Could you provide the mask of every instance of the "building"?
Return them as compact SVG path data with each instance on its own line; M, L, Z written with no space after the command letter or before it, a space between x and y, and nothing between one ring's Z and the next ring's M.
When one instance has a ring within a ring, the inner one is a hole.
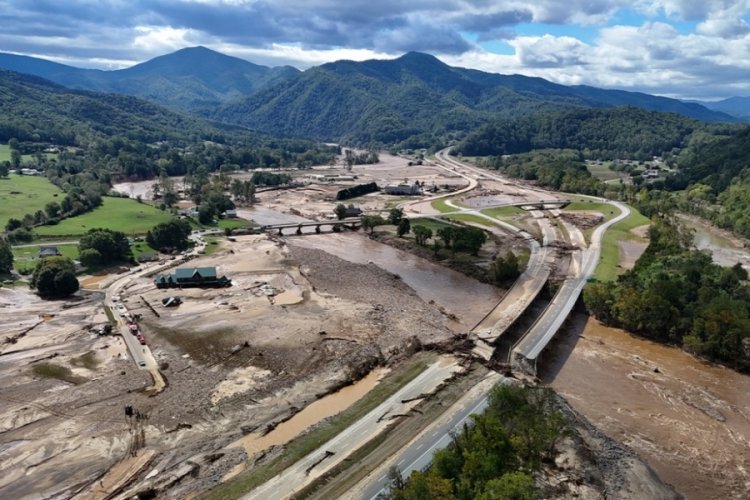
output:
M234 209L230 209L223 212L222 212L221 216L224 218L237 218L238 216L237 211Z
M384 190L386 194L397 195L415 195L420 194L420 187L416 182L412 185L405 183L394 185L389 185L385 186Z
M54 256L58 256L62 255L57 246L40 246L38 256L40 258Z
M159 288L207 287L222 287L231 286L231 280L223 276L219 278L215 267L202 267L200 268L180 268L176 269L174 274L165 274L157 275L154 280L154 284Z

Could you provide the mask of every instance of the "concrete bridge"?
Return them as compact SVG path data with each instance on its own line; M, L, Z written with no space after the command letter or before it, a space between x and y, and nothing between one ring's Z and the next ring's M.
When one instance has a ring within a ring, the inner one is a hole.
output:
M283 236L285 228L294 230L294 234L299 235L306 234L302 228L314 228L315 234L321 234L321 227L330 226L333 232L339 232L343 229L349 229L355 231L359 229L362 225L362 218L349 218L341 220L314 221L306 222L298 222L274 224L264 225L260 227L260 231L277 231L278 236Z

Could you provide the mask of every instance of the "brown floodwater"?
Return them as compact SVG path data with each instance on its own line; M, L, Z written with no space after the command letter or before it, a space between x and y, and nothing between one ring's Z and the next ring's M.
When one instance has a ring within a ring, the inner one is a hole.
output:
M369 239L358 233L335 233L323 235L313 235L290 239L288 244L321 250L353 263L362 264L373 264L391 273L399 275L403 282L412 288L426 302L432 301L459 318L464 329L468 331L496 306L502 297L503 292L495 287L485 284L458 272L390 246Z
M388 371L385 367L372 370L368 375L351 385L347 386L316 401L307 406L288 420L280 424L272 431L264 435L257 433L250 433L232 444L228 447L244 447L249 457L273 446L287 443L315 424L344 410L360 399L372 389Z
M750 498L750 377L726 368L701 361L676 348L654 343L631 335L621 330L605 327L595 320L577 316L567 331L560 331L561 338L545 359L540 361L540 376L567 399L571 405L609 436L630 446L657 471L660 477L688 499Z
M732 266L739 263L747 269L750 269L750 251L742 246L741 241L724 231L698 219L692 218L683 218L682 221L686 226L694 231L694 237L693 239L695 247L700 250L707 250L711 252L714 262L723 266Z

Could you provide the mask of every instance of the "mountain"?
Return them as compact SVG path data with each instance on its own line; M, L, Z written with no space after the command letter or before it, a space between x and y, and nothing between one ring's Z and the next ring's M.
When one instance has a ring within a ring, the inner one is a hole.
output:
M437 140L459 135L497 119L511 119L580 108L607 108L619 106L635 106L654 111L667 111L709 122L730 122L738 120L724 113L710 110L700 105L646 94L581 86L564 86L541 79L517 75L503 75L449 66L430 55L412 51L394 60L340 61L321 65L302 72L289 67L270 68L218 53L204 47L192 47L162 56L126 69L113 71L85 70L37 59L0 53L0 66L40 76L72 88L133 95L175 108L195 112L226 123L249 127L273 134L339 141L391 144L409 140L410 147L427 147Z
M605 108L619 106L635 106L654 111L668 111L704 121L731 122L736 120L726 114L709 110L699 105L646 94L581 86L570 87L535 78L518 75L502 75L448 66L433 56L412 52L394 60L340 61L311 68L281 85L271 86L239 101L227 103L212 115L215 119L281 134L314 137L320 139L391 143L401 141L417 134L449 134L455 131L467 131L497 118L513 119L530 115L583 107Z
M740 119L744 121L750 121L750 97L739 97L735 96L720 101L708 102L698 102L703 106L712 110L722 112Z
M454 149L454 153L470 156L505 155L523 153L540 149L568 149L583 151L591 158L625 158L648 159L674 149L686 147L695 131L710 134L726 127L706 124L677 114L650 111L630 106L611 108L576 108L566 111L489 123L469 133Z
M194 47L180 50L125 69L109 71L82 69L31 57L0 53L0 68L35 75L74 89L121 93L147 99L157 103L184 110L198 110L211 108L224 101L249 95L268 86L277 84L295 76L299 71L288 66L274 68L258 65L202 47Z
M212 138L224 134L221 130L200 119L170 110L139 98L118 94L106 94L70 89L38 77L0 69L0 143L14 137L22 141L45 142L66 145L85 146L97 139L116 135L146 142L194 137Z

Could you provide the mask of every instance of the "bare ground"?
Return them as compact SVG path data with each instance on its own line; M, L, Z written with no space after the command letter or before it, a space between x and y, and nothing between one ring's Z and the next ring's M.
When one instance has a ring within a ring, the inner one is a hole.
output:
M138 370L126 356L119 337L97 337L85 327L107 321L101 306L102 294L87 293L73 302L43 302L27 291L0 289L0 323L2 327L0 366L0 432L0 496L7 498L26 496L70 496L81 490L98 497L103 490L128 486L134 492L150 473L159 470L160 486L176 497L211 486L245 458L244 450L223 448L249 431L268 429L325 393L361 377L377 365L392 363L416 350L420 343L438 342L453 337L439 309L422 301L409 286L375 266L352 264L320 251L288 247L262 237L250 236L227 244L224 252L192 262L195 266L216 265L235 282L227 289L158 290L145 278L120 294L129 311L143 316L141 326L169 385L162 393L151 398L143 391L150 381L147 372ZM160 299L171 294L179 294L185 302L176 309L162 308ZM53 365L56 378L36 373L30 365L42 362ZM124 405L131 405L144 417L138 420L125 417ZM157 318L146 303L160 314Z

